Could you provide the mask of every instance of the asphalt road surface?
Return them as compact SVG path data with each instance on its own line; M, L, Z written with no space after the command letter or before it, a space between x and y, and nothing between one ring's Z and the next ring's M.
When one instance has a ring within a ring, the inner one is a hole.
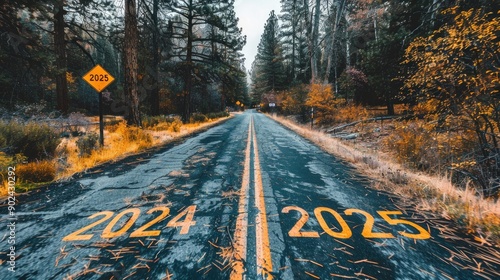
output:
M19 196L12 216L8 214L7 201L0 208L0 253L0 279L7 279L500 279L500 252L486 244L482 245L458 233L452 223L429 214L412 211L413 206L404 204L394 196L370 188L370 179L362 176L347 164L324 152L306 140L259 113L247 111L214 128L168 146L96 168L67 182L54 184L27 195Z

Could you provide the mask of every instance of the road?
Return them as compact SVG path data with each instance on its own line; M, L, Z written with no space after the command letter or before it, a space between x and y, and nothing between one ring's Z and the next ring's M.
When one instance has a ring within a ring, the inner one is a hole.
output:
M500 279L500 251L485 245L481 245L458 233L453 224L428 213L414 212L414 205L406 205L395 196L370 188L370 179L361 175L346 163L324 152L306 140L256 111L247 111L214 128L165 147L96 168L67 182L57 183L27 195L18 196L15 211L15 272L11 271L8 256L10 249L7 226L11 221L5 204L0 208L2 229L0 279L6 279Z

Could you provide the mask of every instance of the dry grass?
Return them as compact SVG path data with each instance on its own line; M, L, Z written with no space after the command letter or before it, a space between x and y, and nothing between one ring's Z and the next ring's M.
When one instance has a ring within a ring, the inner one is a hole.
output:
M8 194L8 184L7 180L3 181L2 180L2 185L0 187L0 197L6 197Z
M28 191L41 185L45 182L50 182L54 180L56 175L56 164L55 160L41 160L27 163L12 163L8 166L15 166L16 190L21 192ZM4 197L8 195L8 187L7 172L0 172L0 197Z
M24 164L19 164L16 168L16 176L21 179L25 182L29 183L48 182L54 180L56 173L56 169L54 160L43 160L41 161L32 162Z
M351 163L361 171L375 180L372 186L398 195L404 200L416 202L416 208L420 210L431 211L440 215L441 217L454 220L475 236L477 241L500 244L500 202L483 198L470 188L461 189L453 185L449 179L445 177L433 176L414 172L407 170L401 165L392 161L387 155L375 153L371 150L364 149L360 147L352 147L344 144L339 140L333 138L322 132L310 130L308 126L301 126L290 120L280 117L274 117L275 120L315 143L328 153L335 155Z
M177 138L184 137L214 125L226 119L221 117L221 119L213 120L204 123L180 125L179 129L169 126L165 126L167 130L160 130L162 124L155 126L153 130L143 130L139 128L126 126L123 122L108 128L105 132L105 147L93 150L88 156L82 156L79 152L74 140L65 140L57 150L64 162L60 167L56 179L62 179L67 178L78 172L83 172L90 168L106 162L122 159L126 156L139 152L152 147L166 144Z

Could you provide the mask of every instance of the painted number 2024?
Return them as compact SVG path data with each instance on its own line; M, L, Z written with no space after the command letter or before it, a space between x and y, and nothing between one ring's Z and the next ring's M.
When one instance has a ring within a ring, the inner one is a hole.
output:
M315 216L324 232L335 238L344 239L350 238L353 235L351 229L341 215L336 211L332 209L324 207L319 207L314 210ZM413 228L419 233L411 233L403 231L397 232L402 236L415 239L428 239L431 237L429 232L415 223L406 220L393 218L390 216L397 215L401 215L402 211L377 211L381 218L386 221L389 225L405 225ZM309 237L316 238L320 237L318 232L314 231L301 231L302 227L305 225L309 218L309 214L302 208L295 206L286 206L281 212L286 214L293 210L294 211L298 211L301 215L300 219L299 219L289 232L289 237ZM375 223L375 220L373 216L367 212L359 209L345 209L344 214L349 216L355 213L359 214L365 217L365 222L361 235L366 238L396 238L392 233L380 232L374 232L373 227ZM340 226L341 231L333 231L327 224L324 217L325 213L332 215Z
M130 208L118 213L107 225L102 232L101 237L104 238L115 238L124 235L134 224L139 217L141 212L140 208ZM159 236L161 232L160 230L149 230L149 228L165 219L170 214L170 209L165 206L158 206L147 211L146 214L152 214L156 212L160 212L160 214L145 224L141 226L129 235L133 238L142 237ZM93 219L102 216L100 219L70 234L63 238L63 241L73 241L90 240L93 236L93 234L82 234L85 232L110 219L115 213L111 211L102 211L89 216L88 219ZM191 205L185 209L167 223L167 227L181 227L180 234L187 234L190 227L197 223L193 220L196 209L196 205ZM122 218L126 222L116 230L115 227ZM126 216L131 216L128 218L124 217ZM184 217L183 221L180 220Z

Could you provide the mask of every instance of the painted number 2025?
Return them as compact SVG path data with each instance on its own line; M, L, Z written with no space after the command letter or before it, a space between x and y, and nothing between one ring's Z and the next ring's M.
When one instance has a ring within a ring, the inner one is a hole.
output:
M351 229L341 215L336 211L332 209L324 207L319 207L314 210L315 216L324 232L335 238L344 239L350 238L353 235ZM401 215L402 211L377 211L380 217L390 225L405 225L414 229L418 233L411 233L403 231L398 231L399 234L405 237L416 239L428 239L431 237L429 232L417 224L403 219L392 218L391 216L397 215ZM282 213L288 214L291 211L297 211L302 215L289 232L289 237L308 237L317 238L319 237L319 233L315 231L301 231L302 227L305 225L309 218L309 214L302 208L295 206L288 206L282 209ZM365 222L361 235L366 238L396 238L392 233L382 232L374 232L373 227L375 223L374 217L368 212L358 209L345 209L344 214L349 216L355 213L365 217ZM334 231L327 224L324 217L325 213L333 216L340 226L340 231Z
M106 74L90 74L90 81L103 82L103 81L107 82L109 79L108 75Z
M107 225L102 232L101 237L104 238L115 238L123 235L132 227L139 217L141 212L140 208L130 208L118 213ZM160 230L149 230L149 228L165 219L170 214L170 209L165 206L158 206L147 211L146 214L152 214L156 212L161 213L137 229L130 233L130 237L134 238L141 237L159 236L161 232ZM102 211L89 216L88 219L93 219L102 216L100 219L70 234L63 238L63 241L73 241L90 240L93 236L93 234L83 234L83 233L112 218L115 212L110 211ZM167 223L167 227L181 227L180 234L187 234L190 227L197 223L193 220L196 209L196 205L191 205L185 209ZM116 230L115 227L122 219L125 223L120 225ZM181 221L182 217L185 220Z

